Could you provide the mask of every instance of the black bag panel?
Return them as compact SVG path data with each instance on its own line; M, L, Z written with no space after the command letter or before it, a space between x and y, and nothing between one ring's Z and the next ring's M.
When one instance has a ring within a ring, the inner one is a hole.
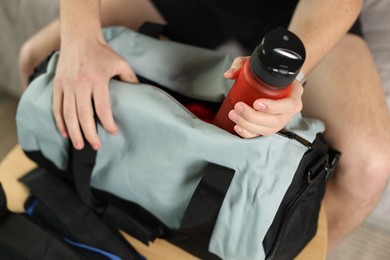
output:
M319 213L326 186L327 181L338 161L340 153L330 148L325 142L322 134L318 134L312 148L304 156L299 166L296 174L288 190L285 195L271 226L268 231L263 243L267 259L290 260L297 256L306 245L316 234Z
M13 213L6 209L5 194L0 182L0 206L2 209L2 215L0 219L0 259L19 260L24 260L29 259L33 260L37 259L48 260L56 259L61 260L81 260L77 253L70 248L67 244L63 242L61 238L52 233L51 231L36 223L26 215Z
M20 254L12 247L0 241L0 259L5 260L28 260L27 258Z
M307 187L303 191L293 203L286 211L285 219L279 229L275 247L268 258L269 259L294 259L302 250L306 245L315 235L317 230L317 226L320 207L325 188L325 182L322 180L318 180Z
M112 255L117 258L120 257L124 259L143 259L136 251L122 236L117 230L103 222L99 215L82 202L76 191L69 186L56 175L54 175L39 167L21 178L21 181L29 187L34 197L26 202L26 212L43 225L54 232L83 255L87 255L91 259L107 259L106 255Z

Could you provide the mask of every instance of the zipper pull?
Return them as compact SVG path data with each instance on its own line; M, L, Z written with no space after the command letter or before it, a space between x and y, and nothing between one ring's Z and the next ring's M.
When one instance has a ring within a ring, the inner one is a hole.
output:
M298 135L291 131L284 129L283 129L276 133L282 136L286 137L290 139L292 139L300 143L305 146L310 150L312 149L313 145L312 143Z

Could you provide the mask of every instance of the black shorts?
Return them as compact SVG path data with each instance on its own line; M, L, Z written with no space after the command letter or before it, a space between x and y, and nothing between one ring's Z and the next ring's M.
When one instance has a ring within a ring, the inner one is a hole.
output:
M235 40L250 54L268 31L280 27L287 28L296 6L298 0L198 0L194 1L184 0L152 0L155 6L168 24L168 35L172 40L206 48L215 48L230 40ZM349 32L361 36L362 36L360 21L358 19Z

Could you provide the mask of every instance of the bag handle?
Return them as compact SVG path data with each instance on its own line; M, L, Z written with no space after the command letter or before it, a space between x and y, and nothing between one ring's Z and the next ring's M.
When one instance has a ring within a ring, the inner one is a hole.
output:
M116 227L134 236L138 239L146 244L158 237L164 236L168 233L180 233L188 235L196 233L200 230L210 229L210 237L219 212L226 194L234 175L234 170L218 165L212 163L208 163L201 173L202 177L186 209L181 225L179 229L164 232L161 230L167 230L166 226L145 210L131 202L122 201L113 204L113 196L105 195L98 197L106 197L105 201L107 204L102 203L102 200L97 199L90 185L91 176L97 153L86 141L85 146L83 150L72 149L72 160L74 179L77 190L82 200L89 206L97 210L110 223L116 223Z
M208 224L214 224L234 175L234 170L226 167L211 163L208 163L201 176L203 176L194 193L185 212L180 228L181 231L189 230L201 227Z

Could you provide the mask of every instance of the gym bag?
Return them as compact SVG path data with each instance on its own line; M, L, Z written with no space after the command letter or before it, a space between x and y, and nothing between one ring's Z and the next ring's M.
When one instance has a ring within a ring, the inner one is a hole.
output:
M147 244L157 237L164 238L203 259L293 259L316 233L318 214L326 183L338 160L339 154L331 149L323 140L324 125L318 120L304 118L299 114L278 134L250 139L242 139L200 119L186 108L194 104L217 109L233 83L222 76L232 63L233 58L219 52L186 45L172 41L160 40L123 28L111 28L104 31L106 39L110 46L130 63L141 83L131 84L112 79L109 86L112 109L120 133L115 136L108 134L98 122L97 128L102 147L96 152L87 145L81 152L73 149L69 140L62 138L56 127L52 112L53 79L59 54L52 55L42 74L33 80L21 99L17 113L17 130L20 144L27 155L49 171L73 181L83 201L98 212L106 222L125 231Z

